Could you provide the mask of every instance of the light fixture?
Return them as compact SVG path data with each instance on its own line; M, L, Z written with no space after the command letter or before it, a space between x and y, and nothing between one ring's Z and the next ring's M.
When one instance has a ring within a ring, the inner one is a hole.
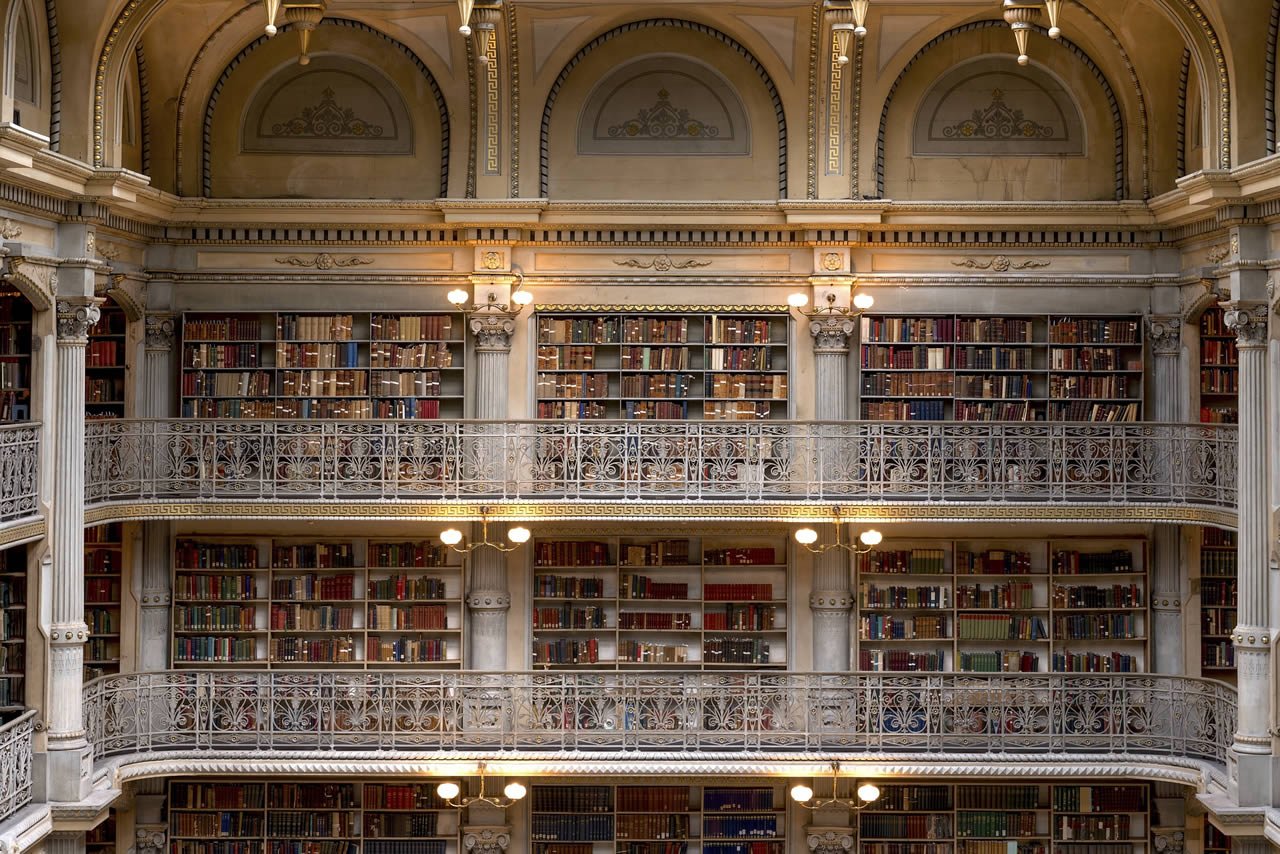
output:
M506 303L498 301L497 291L488 291L486 301L468 307L467 303L471 300L471 294L465 288L459 287L449 291L446 296L448 301L465 313L509 315L517 315L527 306L533 302L533 294L523 288L524 275L515 269L516 280Z
M1038 3L1026 2L1026 0L1003 0L1003 18L1009 23L1014 34L1019 53L1017 61L1019 65L1027 65L1029 61L1028 48L1030 34L1039 20L1041 13L1041 7Z
M461 792L459 784L453 781L442 781L436 788L436 793L448 806L458 809L463 809L477 803L485 803L501 809L505 809L526 796L527 790L525 786L516 780L505 785L503 796L488 796L485 792L485 767L482 763L479 767L480 789L478 796L460 796Z
M460 554L468 554L482 547L488 547L504 553L514 551L531 539L531 531L523 526L515 526L508 529L506 535L506 542L490 542L488 532L488 507L481 507L482 536L480 541L473 542L465 546L459 546L463 539L463 533L458 528L448 528L439 534L441 542Z
M857 542L844 543L842 539L842 515L840 507L832 507L835 527L835 542L819 546L814 545L818 538L818 531L809 527L804 527L795 531L794 536L796 542L814 554L823 554L834 549L841 549L856 554L864 554L870 551L882 541L883 535L876 529L868 529L860 533Z
M854 317L868 310L873 307L875 300L870 294L863 292L856 293L853 297L852 307L836 305L837 295L834 291L828 291L825 297L826 305L818 307L803 313L812 318L835 317ZM792 308L802 309L808 302L808 296L802 292L796 292L788 296L787 302Z
M830 798L813 801L814 791L809 785L797 784L790 789L790 796L799 806L815 811L834 806L842 807L852 810L860 810L879 799L881 793L879 788L870 782L865 782L856 789L857 800L837 798L839 771L839 763L834 761L831 765L832 773L832 794Z

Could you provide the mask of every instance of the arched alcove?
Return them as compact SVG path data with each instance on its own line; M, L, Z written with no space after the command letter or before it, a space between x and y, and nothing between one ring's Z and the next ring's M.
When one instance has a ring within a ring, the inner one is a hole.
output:
M8 35L6 51L9 60L5 76L12 112L12 123L44 135L50 135L51 101L49 44L43 9L37 10L30 0L15 0L10 7L6 30Z

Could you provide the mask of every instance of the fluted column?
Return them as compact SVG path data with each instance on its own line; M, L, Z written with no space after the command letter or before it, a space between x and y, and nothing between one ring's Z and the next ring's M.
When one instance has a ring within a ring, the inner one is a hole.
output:
M88 630L84 620L84 529L85 357L89 329L100 317L98 298L74 297L57 300L56 402L54 496L50 525L52 584L48 726L48 795L50 800L80 800L87 785L87 745L82 717L83 653Z
M1265 413L1267 316L1264 303L1233 302L1226 305L1225 324L1236 332L1239 355L1238 536L1238 597L1237 624L1231 636L1236 648L1239 696L1237 729L1233 746L1241 766L1239 797L1241 805L1269 804L1269 787L1260 779L1255 782L1245 768L1247 757L1271 754L1271 737L1268 731L1271 708L1271 678L1268 578L1268 534L1267 471L1262 463L1267 457L1267 422ZM1259 766L1258 775L1267 770Z
M505 555L492 548L480 548L471 554L471 577L467 600L470 616L470 656L472 669L498 671L506 669L507 614L511 604ZM515 314L504 311L482 309L471 316L469 326L475 338L475 418L482 420L501 420L507 417L508 378L512 336L515 330ZM494 436L491 447L483 450L485 454L502 455L502 440Z
M83 854L86 850L86 833L82 831L78 832L57 831L50 834L47 840L46 847L48 854Z
M1154 673L1177 675L1185 673L1185 654L1183 646L1183 613L1181 531L1178 525L1161 524L1154 527L1152 546L1152 603ZM1168 424L1178 421L1178 397L1182 339L1182 318L1175 314L1148 317L1148 336L1153 356L1153 420ZM1166 466L1166 473L1171 474L1171 466Z
M158 671L168 668L171 595L170 550L170 523L161 521L145 522L142 530L144 539L136 658L140 672ZM167 418L173 415L172 359L175 334L175 314L148 312L144 319L145 326L144 385L139 408L144 418Z
M841 549L832 549L814 557L810 600L813 640L813 666L815 670L830 672L848 671L850 667L850 617L852 602L847 551ZM854 328L853 322L846 314L811 318L809 329L814 341L815 381L815 417L821 421L841 421L846 419L846 392L848 377L849 340ZM817 545L834 544L834 527L822 524Z

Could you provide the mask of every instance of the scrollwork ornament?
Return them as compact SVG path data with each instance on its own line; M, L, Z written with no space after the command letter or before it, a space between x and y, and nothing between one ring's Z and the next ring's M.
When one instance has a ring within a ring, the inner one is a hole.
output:
M806 842L809 849L814 854L844 854L852 849L853 843L852 828L825 828L811 827L807 829Z
M1148 330L1148 337L1151 343L1152 351L1155 355L1173 356L1178 354L1181 349L1181 318L1173 315L1167 316L1151 316L1147 318Z
M812 319L809 328L815 342L814 347L816 353L824 354L837 354L849 352L849 339L854 330L854 323L850 318L842 316L832 316Z
M135 832L135 846L136 854L160 854L165 850L167 839L164 827L148 826L146 827L138 827Z
M175 336L175 325L174 316L169 314L146 314L145 319L145 346L148 351L170 352L173 348Z
M99 300L83 301L59 300L56 305L57 315L57 335L60 342L79 342L87 344L88 332L100 318Z
M1224 321L1227 327L1236 331L1238 347L1265 347L1268 335L1268 313L1265 306L1234 303L1226 306Z
M476 346L478 351L511 352L511 339L515 330L515 315L504 312L484 312L473 315L469 323L472 332L476 338Z
M491 827L464 827L463 844L465 850L474 854L503 854L507 849L510 843L510 837L509 828L500 826Z

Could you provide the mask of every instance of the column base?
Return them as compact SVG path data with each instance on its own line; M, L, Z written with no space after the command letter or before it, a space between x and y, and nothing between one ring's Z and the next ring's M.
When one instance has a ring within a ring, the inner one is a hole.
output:
M43 754L37 754L37 783L39 780L41 759L46 800L52 802L75 802L83 800L91 792L92 760L91 748L87 743L78 746L59 749L51 749Z
M1233 746L1237 775L1237 803L1242 807L1271 807L1274 803L1273 793L1280 770L1274 758L1270 754L1240 753L1237 747Z

